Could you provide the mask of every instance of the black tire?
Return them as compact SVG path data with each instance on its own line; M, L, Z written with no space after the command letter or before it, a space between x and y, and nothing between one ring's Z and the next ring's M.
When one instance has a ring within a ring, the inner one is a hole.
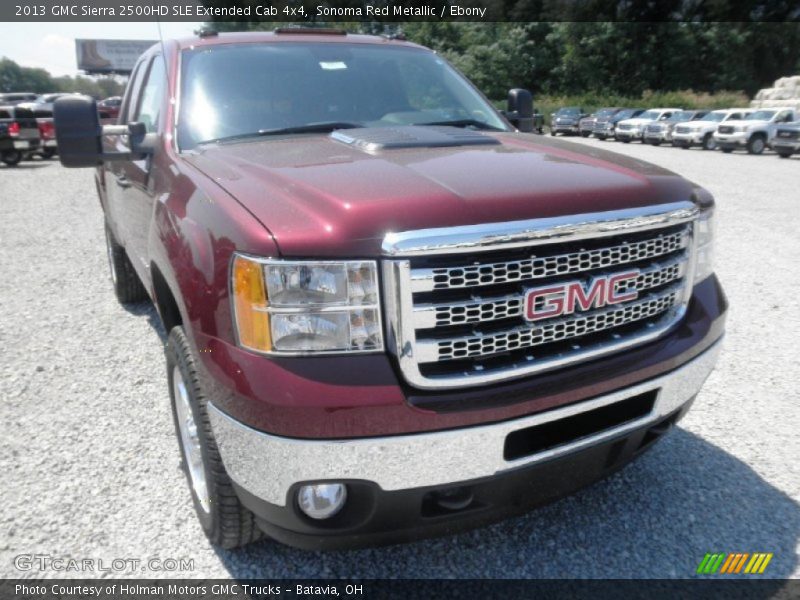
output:
M776 152L779 156L781 158L789 158L792 156L793 152L792 150L776 150Z
M242 505L235 491L222 461L213 433L207 411L207 401L198 379L196 362L183 329L180 325L173 328L169 335L166 350L167 371L173 416L183 469L186 475L194 507L204 532L212 544L227 549L239 547L256 541L264 537L256 523L254 514ZM208 497L208 510L204 509L193 486L178 420L174 379L176 368L180 374L196 429Z
M716 149L718 145L716 141L713 136L713 133L707 133L704 137L702 142L702 146L703 150L712 151Z
M41 151L41 155L43 159L48 160L54 157L56 153L56 150L52 148L46 148Z
M9 166L16 166L22 161L23 157L22 153L18 151L9 151L3 153L1 158L2 162Z
M659 146L661 145L661 141L659 140L654 140L649 143L654 146Z
M762 154L766 147L766 140L764 136L760 134L755 134L749 138L746 146L748 153L756 155Z
M581 131L581 136L585 138L588 138L591 134L591 132L585 131Z
M125 251L123 247L116 242L110 229L106 225L105 232L110 274L116 297L120 303L124 304L141 302L148 299L148 294Z
M595 134L595 135L599 140L604 141L607 139L607 136L599 134Z
M622 138L618 141L620 141L623 143L627 144L631 142L631 139L629 138Z
M731 153L733 152L733 148L731 147L721 147L722 152L727 153Z
M550 131L550 135L552 136L556 136L557 134L555 130L551 129Z

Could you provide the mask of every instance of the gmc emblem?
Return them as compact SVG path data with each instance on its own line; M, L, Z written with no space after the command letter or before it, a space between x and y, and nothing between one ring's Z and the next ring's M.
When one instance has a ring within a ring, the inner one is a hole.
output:
M633 300L639 296L636 289L628 291L624 283L634 281L640 274L638 269L612 275L593 278L587 287L580 281L569 282L561 284L531 289L526 292L524 316L529 321L535 321L573 313L577 311L586 311L591 309Z

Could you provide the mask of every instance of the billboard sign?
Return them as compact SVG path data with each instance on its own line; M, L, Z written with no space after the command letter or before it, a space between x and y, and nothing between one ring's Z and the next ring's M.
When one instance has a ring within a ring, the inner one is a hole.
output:
M143 40L76 39L76 50L78 69L90 73L109 73L130 74L138 58L157 41Z

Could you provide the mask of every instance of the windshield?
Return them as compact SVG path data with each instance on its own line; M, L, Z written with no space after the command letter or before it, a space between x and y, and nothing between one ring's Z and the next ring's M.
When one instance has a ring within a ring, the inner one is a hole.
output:
M276 44L237 44L185 51L182 63L181 106L177 129L178 143L181 149L188 149L205 142L281 133L319 133L345 127L380 127L453 123L457 126L507 131L508 127L480 94L460 75L441 58L432 52L410 48L365 44L292 42Z
M599 118L603 118L608 117L612 115L616 109L610 108L603 108L605 109L601 109L596 112L596 117Z
M702 120L707 121L716 122L720 122L724 121L728 113L724 112L719 112L713 111L715 112L711 112L704 116Z
M752 113L744 118L746 120L760 120L769 121L775 115L777 111L767 110L761 110Z
M645 120L657 120L661 114L659 111L648 110L636 117Z
M581 114L580 108L576 107L565 107L559 109L556 114L559 116L577 116Z
M637 111L636 109L627 109L621 111L614 116L615 119L622 120L632 118Z
M678 111L680 112L673 113L667 120L671 122L679 122L688 121L692 119L695 113L691 111Z

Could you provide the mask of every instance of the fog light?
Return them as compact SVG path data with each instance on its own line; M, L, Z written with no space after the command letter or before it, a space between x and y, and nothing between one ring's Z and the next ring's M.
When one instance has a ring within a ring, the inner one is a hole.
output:
M302 511L311 518L319 520L330 518L339 512L346 502L347 496L347 487L343 484L318 484L312 485L302 486L298 493L298 503Z

